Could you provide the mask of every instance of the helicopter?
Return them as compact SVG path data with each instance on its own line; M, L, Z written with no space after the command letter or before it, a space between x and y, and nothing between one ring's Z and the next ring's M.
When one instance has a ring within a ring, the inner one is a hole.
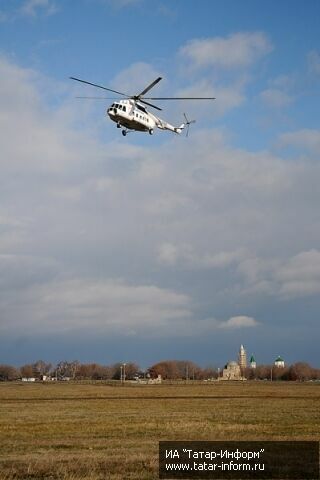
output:
M163 79L159 76L138 94L134 95L129 95L88 81L73 77L69 77L70 79L114 93L125 98L114 101L107 109L106 113L112 121L116 123L118 129L122 128L122 135L126 136L128 132L133 131L147 132L152 136L156 127L161 130L168 130L179 135L186 127L186 134L188 137L189 126L196 121L188 119L185 113L184 115L185 121L179 126L175 126L163 120L153 113L147 110L146 105L160 111L163 110L159 107L146 100L159 100L163 101L172 100L214 100L216 97L145 97L146 94L157 84ZM110 97L78 97L76 98L97 99L110 99Z

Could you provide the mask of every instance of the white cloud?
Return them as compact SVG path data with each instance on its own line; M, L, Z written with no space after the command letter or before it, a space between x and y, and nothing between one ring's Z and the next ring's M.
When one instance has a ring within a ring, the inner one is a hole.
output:
M46 282L51 278L55 277L61 267L58 262L53 259L39 255L5 254L0 254L0 284L1 288L0 301L3 305L7 305L11 295L14 297L14 295L19 296L21 291L42 282Z
M240 263L237 267L238 272L242 274L245 281L241 288L242 294L259 294L268 295L286 300L294 298L306 297L316 294L320 292L320 252L315 249L304 251L285 259L275 258L269 260L255 257L246 259Z
M279 136L278 145L281 146L292 146L296 148L300 148L316 153L320 154L320 130L310 129L304 129L296 131L284 133Z
M209 100L199 101L195 104L190 101L187 106L189 115L199 118L206 116L206 118L210 116L210 118L223 115L230 110L238 107L243 104L246 98L244 92L245 82L241 81L236 81L229 85L223 85L223 86L216 84L210 79L202 79L195 82L190 86L186 87L175 92L174 96L189 97L195 97L199 96L204 97L211 97L216 99L214 100Z
M7 305L7 300L3 297L1 302L3 317L6 321L2 328L3 331L10 331L18 328L22 330L28 329L30 333L44 334L62 332L79 332L83 331L116 334L138 333L144 335L152 335L156 332L161 334L161 329L167 332L168 328L177 334L175 324L170 328L171 323L175 320L179 323L187 321L191 314L189 298L185 295L177 293L151 285L139 285L131 286L122 281L117 281L113 279L105 280L71 279L46 282L25 287L22 292L18 292L15 304Z
M319 75L320 73L320 52L315 50L314 50L310 52L309 52L307 56L308 65L310 72Z
M311 249L313 250L301 252L295 256L292 257L279 268L275 273L275 279L279 282L280 286L279 294L284 297L302 297L320 293L320 251L315 249Z
M214 109L217 113L221 115L230 110L238 107L244 103L246 98L243 92L243 87L238 85L234 84L228 87L222 87L220 86L215 88L215 93L216 97Z
M192 66L197 69L202 68L211 67L227 69L247 67L261 57L269 53L272 49L272 44L266 35L261 32L241 32L224 37L216 37L204 39L195 39L190 41L180 49L180 54L191 62Z
M159 248L158 256L159 262L169 266L174 266L176 263L179 257L179 253L177 247L167 242L162 244Z
M157 70L151 65L147 63L143 62L137 62L132 64L127 68L123 70L112 80L112 84L111 88L113 88L124 93L131 95L137 94L144 90L145 87L158 77L161 76L158 70ZM158 96L161 88L163 84L164 80L154 87L150 93L152 92L152 96ZM156 90L157 94L153 95Z
M227 112L244 104L246 100L246 88L252 79L249 70L257 61L272 50L271 42L263 32L241 32L224 37L215 37L204 39L194 39L190 41L179 50L178 62L184 77L189 79L191 84L180 90L175 94L179 96L200 96L215 97L214 102L198 102L194 104L189 101L188 110L192 116L197 115L203 118L214 118L223 115ZM210 69L204 77L203 70Z
M167 242L159 246L158 253L158 260L161 264L172 266L179 265L183 267L194 269L205 269L226 268L234 264L238 264L242 259L247 257L248 253L243 249L239 249L232 251L222 251L215 253L210 253L196 252L192 246L187 244L174 245Z
M225 321L221 322L220 321L219 328L226 329L235 329L242 328L255 327L259 324L258 323L254 318L241 315L243 316L238 316L232 317Z
M55 4L52 0L26 0L23 4L20 9L20 13L27 16L34 17L41 13L47 16L54 14L57 12L57 8Z
M282 75L277 76L270 81L270 85L274 88L284 90L284 89L289 90L291 90L295 85L296 79L294 75L286 75L282 74Z
M275 108L281 108L286 107L291 104L293 100L291 96L285 92L282 91L278 89L272 88L263 91L260 95L265 104L270 107Z
M0 58L1 89L0 94L2 109L0 116L1 140L2 151L1 160L2 173L19 170L20 174L36 170L43 172L58 172L69 166L79 165L78 155L83 147L87 151L94 146L88 135L84 137L71 126L76 118L76 111L72 112L65 107L52 110L45 106L45 101L41 92L45 83L49 83L34 71L29 69L22 69L9 62L4 58ZM79 142L77 151L73 146ZM11 138L15 138L14 143Z
M161 141L145 135L142 143L115 137L118 131L111 123L106 123L104 143L99 142L93 132L92 119L81 104L69 101L51 109L45 101L50 89L34 71L26 70L0 58L1 113L0 118L1 168L0 255L14 255L16 267L6 258L6 275L1 276L2 287L1 306L7 314L0 319L4 330L8 330L15 318L20 329L26 323L35 331L52 331L56 325L72 329L93 327L105 331L158 332L157 328L166 335L183 330L186 334L211 332L222 324L236 327L237 321L204 320L211 314L223 319L226 308L240 299L244 306L248 295L272 295L275 301L310 294L318 289L318 274L307 272L300 278L296 267L289 278L284 274L296 265L295 256L317 247L320 231L318 219L319 191L309 184L319 185L320 173L317 163L304 158L292 163L269 152L252 152L230 146L228 131L216 128L199 129L198 124L189 139L162 134ZM42 258L52 261L54 266L41 267ZM173 273L168 279L168 265L173 266ZM75 123L81 109L81 126ZM318 142L308 141L314 150ZM302 283L308 286L303 292Z

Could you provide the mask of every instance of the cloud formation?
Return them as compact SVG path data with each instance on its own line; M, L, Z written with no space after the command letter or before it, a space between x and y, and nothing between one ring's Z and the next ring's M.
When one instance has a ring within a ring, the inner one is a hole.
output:
M15 304L7 303L2 297L2 333L27 330L31 334L46 335L56 333L63 334L74 333L93 332L97 335L104 334L142 335L147 336L174 334L178 334L177 324L171 328L171 322L184 323L190 316L190 302L187 296L149 285L128 285L122 281L111 279L102 280L78 279L57 280L53 279L49 282L38 276L38 281L31 282L17 293Z
M262 92L261 92L260 96L267 106L272 107L279 108L286 107L291 104L293 100L292 97L285 92L278 89L272 88L274 89L267 89Z
M316 50L312 50L312 51L308 53L307 57L308 65L310 72L317 75L320 75L320 52Z
M147 336L223 334L236 328L257 326L257 322L250 310L252 299L256 302L272 297L274 303L306 298L319 293L319 252L317 248L320 231L318 219L319 189L309 187L320 182L320 169L313 159L319 150L317 130L305 130L284 133L280 138L283 145L304 146L307 155L292 162L267 150L255 152L232 146L229 132L224 128L196 126L190 141L184 137L172 136L128 142L115 137L112 125L106 123L104 140L98 140L89 107L69 101L67 92L58 106L53 107L47 102L48 86L37 72L22 68L3 58L0 62L0 77L2 114L0 118L1 166L0 246L1 322L2 332L26 330L26 324L33 336L42 331L49 334L57 329L67 332L92 330L112 335L124 332L133 335ZM257 51L248 46L242 61L234 59L234 65L247 65L268 49L262 39ZM147 64L134 64L121 76L125 81L129 70L138 84L140 71L156 77L157 71ZM233 106L242 102L241 87L230 102Z
M298 254L286 259L274 258L270 260L254 257L245 259L244 261L240 262L237 268L245 280L242 293L246 294L251 293L263 294L284 299L307 297L311 295L319 294L320 288L320 252L313 248L312 250L299 252Z
M55 14L58 10L56 4L51 0L26 0L20 8L19 12L23 15L31 17L35 17L39 14L43 14L47 16Z
M240 316L232 317L225 321L219 324L219 328L226 329L235 329L242 328L255 327L259 324L258 323L254 318L241 315L243 316Z
M240 249L233 251L221 251L215 254L205 253L197 253L191 245L186 244L176 245L167 242L160 245L158 251L158 261L164 265L175 266L179 264L184 267L194 269L200 268L201 269L206 269L225 268L233 264L237 264L241 259L246 258L248 254L244 249Z
M278 142L279 146L289 146L308 151L315 153L319 155L320 153L320 130L310 129L303 129L297 131L284 133L279 136L279 140Z
M247 67L258 59L272 51L272 44L266 35L261 32L242 32L233 34L226 37L216 37L204 39L197 39L191 40L180 49L180 55L190 61L193 68L199 69L210 67L225 69L230 69Z

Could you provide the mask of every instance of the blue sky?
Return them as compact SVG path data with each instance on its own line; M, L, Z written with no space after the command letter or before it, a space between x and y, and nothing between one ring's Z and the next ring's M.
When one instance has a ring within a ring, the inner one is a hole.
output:
M319 206L320 155L319 103L320 81L319 2L194 1L98 0L61 1L57 0L3 0L0 5L0 140L1 144L0 243L0 327L1 361L19 364L41 358L55 362L64 358L105 363L134 360L145 367L161 359L176 358L220 366L236 357L240 342L262 363L270 363L279 353L289 362L303 360L319 366L320 248ZM76 95L100 95L99 90L68 80L71 75L129 93L137 93L159 75L164 79L151 91L158 96L189 95L217 97L214 102L161 104L161 117L179 126L185 112L196 121L187 138L157 131L154 136L133 133L124 138L104 114L109 101L76 100Z

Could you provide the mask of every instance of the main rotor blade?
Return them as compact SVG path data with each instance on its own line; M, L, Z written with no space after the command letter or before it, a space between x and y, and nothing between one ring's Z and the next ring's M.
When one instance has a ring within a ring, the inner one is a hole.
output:
M106 100L106 99L111 100L117 100L119 101L118 97L97 97L81 96L77 96L74 98L81 99L91 99Z
M217 99L214 97L142 97L150 100L212 100Z
M139 102L147 105L160 111L162 110L161 108L157 106L145 101L146 100L139 99Z
M130 96L124 93L116 91L112 89L96 84L83 80L73 77L69 77L70 79L86 84L112 92L129 98Z
M146 93L158 83L162 78L163 77L159 77L155 80L149 85L138 95L137 96L137 97L141 97L142 96Z

